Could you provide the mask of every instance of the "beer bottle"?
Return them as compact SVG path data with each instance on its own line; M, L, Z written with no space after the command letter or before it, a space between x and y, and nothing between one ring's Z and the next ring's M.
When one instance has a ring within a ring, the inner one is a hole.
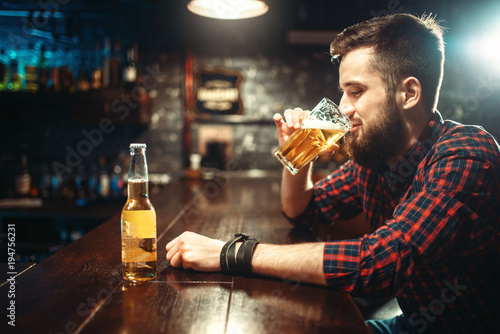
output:
M122 275L125 280L132 282L140 282L156 278L157 266L156 229L156 213L154 208L150 202L148 195L148 172L145 152L146 148L146 144L130 144L130 163L128 177L128 198L121 215L122 255Z

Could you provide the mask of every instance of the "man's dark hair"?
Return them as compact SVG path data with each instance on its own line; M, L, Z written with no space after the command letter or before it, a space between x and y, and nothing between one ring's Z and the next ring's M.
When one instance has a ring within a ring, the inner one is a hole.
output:
M422 97L425 107L432 111L436 108L443 76L444 52L443 29L434 17L428 16L418 17L408 14L395 14L371 19L350 27L339 34L330 45L331 57L339 60L349 52L358 48L374 48L374 58L371 66L373 70L381 74L386 84L386 89L388 93L394 92L397 86L407 77L411 76L416 77L422 84Z

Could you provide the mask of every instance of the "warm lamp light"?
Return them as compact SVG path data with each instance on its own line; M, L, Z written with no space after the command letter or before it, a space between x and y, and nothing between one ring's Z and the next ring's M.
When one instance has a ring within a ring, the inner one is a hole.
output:
M187 6L188 10L198 15L217 19L232 20L250 18L259 16L265 14L269 8L265 1L261 0L191 0Z

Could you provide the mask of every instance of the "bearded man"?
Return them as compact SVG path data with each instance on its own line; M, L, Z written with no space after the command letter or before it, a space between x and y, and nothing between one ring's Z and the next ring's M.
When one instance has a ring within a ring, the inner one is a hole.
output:
M332 59L339 61L339 87L343 93L339 107L352 121L352 128L345 141L352 159L314 185L311 178L312 163L294 176L285 169L282 178L281 197L283 214L295 225L329 224L340 219L348 219L363 214L369 223L371 232L356 239L288 245L256 244L251 261L251 272L276 277L305 277L304 281L357 295L381 298L396 297L404 314L392 319L367 322L374 333L425 333L498 332L500 308L500 265L500 149L493 137L482 128L443 120L436 108L443 76L444 46L441 26L431 17L420 18L406 14L396 14L366 21L348 28L336 37L331 46ZM208 271L220 271L226 264L219 261L224 242L185 232L167 245L167 258L173 266ZM274 116L280 145L298 128L306 113L300 107Z

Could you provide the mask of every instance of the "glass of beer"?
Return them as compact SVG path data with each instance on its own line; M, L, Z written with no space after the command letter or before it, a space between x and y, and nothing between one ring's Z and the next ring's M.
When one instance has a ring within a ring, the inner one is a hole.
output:
M328 149L348 132L351 128L351 123L349 119L337 106L334 102L327 98L323 98L301 123L301 127L294 132L274 153L280 162L294 175L302 168L312 161L322 152Z

